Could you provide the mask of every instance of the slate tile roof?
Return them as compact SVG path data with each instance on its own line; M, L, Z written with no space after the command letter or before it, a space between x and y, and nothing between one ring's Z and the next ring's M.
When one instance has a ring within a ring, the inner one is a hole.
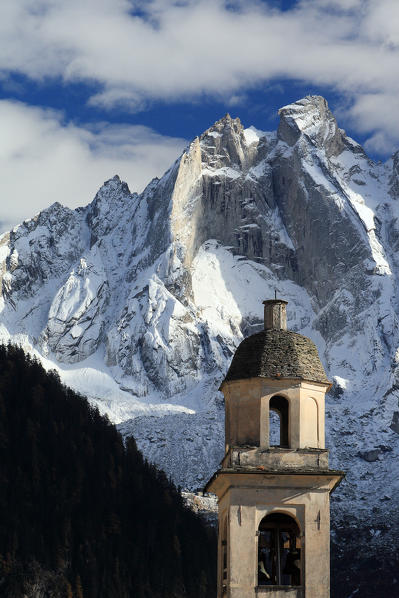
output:
M292 378L298 378L316 382L329 383L328 379L319 358L318 352L314 343L306 337L292 331L271 329L262 331L243 340L237 349L225 379L227 381L257 377Z

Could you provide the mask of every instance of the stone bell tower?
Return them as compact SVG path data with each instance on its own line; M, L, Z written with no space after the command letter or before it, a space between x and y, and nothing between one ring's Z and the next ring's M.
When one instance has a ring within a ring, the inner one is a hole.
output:
M324 431L325 395L331 385L327 378L314 343L304 336L286 329L286 300L265 301L265 330L247 338L239 345L221 389L225 397L225 455L220 468L208 483L206 490L217 494L219 507L218 560L218 598L253 598L264 594L271 598L330 598L330 494L342 479L343 472L330 470L328 466L328 451L325 447Z

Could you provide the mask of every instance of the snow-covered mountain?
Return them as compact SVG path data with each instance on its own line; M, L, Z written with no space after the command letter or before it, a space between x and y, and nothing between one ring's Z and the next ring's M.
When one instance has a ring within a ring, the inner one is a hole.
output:
M86 394L127 433L133 433L147 456L159 463L182 487L200 487L216 468L223 452L223 404L218 389L239 341L262 327L262 300L278 295L288 300L288 327L313 339L334 386L327 400L327 424L332 466L348 470L347 480L336 494L336 514L369 519L372 510L375 523L391 521L398 508L399 464L399 292L399 152L386 164L372 162L359 145L340 130L324 99L313 95L281 109L278 132L262 132L227 115L196 139L163 177L152 181L141 195L133 194L117 176L106 182L89 205L74 211L57 203L0 237L1 340L13 339L38 355L46 366L57 369L65 383Z

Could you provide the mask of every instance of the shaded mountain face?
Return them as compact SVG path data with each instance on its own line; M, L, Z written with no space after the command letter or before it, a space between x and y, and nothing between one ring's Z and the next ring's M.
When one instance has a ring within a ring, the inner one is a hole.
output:
M227 115L196 139L163 177L152 181L141 195L133 194L117 176L105 183L89 206L72 211L56 203L0 238L1 306L1 339L10 338L39 355L46 367L56 367L65 383L83 392L127 434L133 433L144 453L172 475L177 483L190 489L201 486L216 468L223 453L223 405L217 389L227 372L233 352L244 337L262 329L262 300L278 295L288 300L288 327L313 339L333 386L327 401L327 427L332 466L348 470L348 479L336 493L335 516L341 521L350 516L377 526L390 525L397 510L399 435L399 335L398 331L399 153L385 164L371 162L361 147L339 128L324 99L313 95L281 109L278 132L266 133L252 128L244 129L240 121Z

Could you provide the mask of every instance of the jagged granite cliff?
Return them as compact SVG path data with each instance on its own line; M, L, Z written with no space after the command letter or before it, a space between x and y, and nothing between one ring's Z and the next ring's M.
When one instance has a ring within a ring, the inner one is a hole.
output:
M56 203L0 238L1 307L1 340L12 339L38 354L46 367L56 367L65 383L85 393L128 434L133 432L145 454L162 466L184 488L200 487L216 468L223 452L223 404L217 389L241 340L262 327L262 300L277 295L288 300L288 323L290 328L313 339L334 386L327 400L327 441L331 451L331 466L348 470L347 480L336 493L334 512L336 520L372 521L376 534L392 525L397 516L399 475L399 334L398 330L399 230L399 152L385 164L372 162L359 145L340 130L324 99L313 95L281 109L279 131L271 133L243 127L240 121L227 115L196 139L161 179L154 179L140 196L131 192L117 176L104 184L90 205L73 211Z

